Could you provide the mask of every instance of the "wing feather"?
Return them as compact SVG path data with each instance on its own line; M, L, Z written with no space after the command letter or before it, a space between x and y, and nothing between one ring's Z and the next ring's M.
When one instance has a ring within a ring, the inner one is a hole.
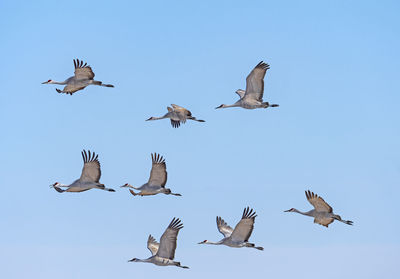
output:
M310 203L314 207L316 211L332 213L332 208L329 204L324 201L324 199L315 194L309 190L307 191L305 191L306 197L307 199Z
M223 234L225 236L223 237L228 237L232 234L233 230L221 217L217 216L216 219L216 221L219 232Z
M81 175L80 180L84 182L94 182L99 183L99 178L100 180L101 174L100 163L98 159L98 155L95 154L95 152L91 153L90 150L87 153L85 149L82 152L82 156L84 164Z
M160 243L159 248L156 255L161 257L163 258L167 258L173 260L175 256L175 252L177 245L177 236L179 232L179 230L183 228L183 225L179 219L174 217L168 227L165 231L160 240Z
M244 98L250 98L262 102L264 90L264 79L266 72L270 67L269 64L265 63L263 61L259 62L247 77L246 80L246 92Z
M78 80L85 80L87 79L92 81L95 75L92 70L91 68L87 63L83 64L83 61L81 61L78 59L74 60L75 74L75 78Z
M251 235L254 227L255 218L257 217L256 212L251 209L248 207L244 209L243 213L242 218L236 226L232 233L231 237L233 241L242 241L247 242Z
M150 173L150 177L147 184L151 185L164 187L167 181L167 175L165 159L159 154L155 153L151 154L152 160L152 168Z
M147 244L148 249L150 250L153 256L156 255L159 248L159 244L152 235L149 235L148 239Z

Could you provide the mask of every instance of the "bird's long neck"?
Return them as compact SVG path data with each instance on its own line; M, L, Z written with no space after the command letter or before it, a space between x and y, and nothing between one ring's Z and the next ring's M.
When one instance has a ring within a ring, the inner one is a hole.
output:
M229 105L224 104L222 107L223 108L237 107L241 105L237 102L236 103Z
M304 215L308 216L312 216L310 212L310 211L307 212L303 212L296 209L293 209L294 212Z
M48 83L55 84L63 85L67 84L67 81L60 82L58 81L52 81Z
M222 243L222 241L215 242L209 241L208 241L203 244L217 245L221 245Z
M167 115L163 115L165 116L157 117L153 117L150 119L148 120L159 120L164 119L168 117Z

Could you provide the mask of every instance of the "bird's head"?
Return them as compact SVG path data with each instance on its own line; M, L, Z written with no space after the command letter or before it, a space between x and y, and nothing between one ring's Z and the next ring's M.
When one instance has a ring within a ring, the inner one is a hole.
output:
M215 108L216 109L218 109L226 107L226 105L225 104L221 104L221 105Z
M128 261L129 262L136 262L140 259L134 258Z
M296 209L292 208L288 210L283 211L286 212L294 212L295 210Z
M55 182L55 183L50 185L50 187L56 187L60 185L60 183L59 182Z
M200 244L204 244L208 243L208 240L204 240L204 241L197 243Z
M49 79L48 81L42 82L42 84L46 84L53 83L53 80Z
M123 184L125 185L120 186L120 188L127 188L131 187L131 185L127 183Z
M147 119L146 120L146 121L155 120L155 117L151 117Z

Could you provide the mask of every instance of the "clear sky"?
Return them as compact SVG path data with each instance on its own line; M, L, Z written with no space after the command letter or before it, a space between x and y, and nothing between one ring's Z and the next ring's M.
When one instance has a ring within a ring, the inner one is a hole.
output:
M266 278L379 278L396 278L400 258L400 224L398 210L400 172L399 125L400 6L397 1L24 1L2 0L0 4L0 26L2 62L0 98L1 143L0 208L0 277L5 278L172 278L261 277ZM182 218L185 227L179 234L176 259L192 268L188 270L127 262L132 257L147 258L146 239L151 232L158 240L173 216ZM215 216L220 215L233 227L240 218L244 207L250 205L258 214L251 241L265 247L265 251L195 244L206 239L216 241L223 237L216 229ZM245 87L245 77L261 59L272 65L265 78L265 101L281 104L279 108L248 110L237 108L214 110L221 103L231 104L238 100L234 90ZM81 193L58 193L48 185L57 181L68 184L80 176L82 161L80 153L83 148L98 152L102 168L101 183L116 189L116 193L94 190ZM168 174L167 186L184 196L134 197L119 186L127 182L139 186L147 181L151 164L150 152L158 152L166 158ZM71 96L57 94L55 85L41 85L49 79L62 80L73 75L73 58L82 59L92 66L98 80L114 84L115 88L91 86ZM336 221L327 229L314 223L311 218L283 211L292 207L302 210L312 209L304 194L307 188L319 194L345 219L354 220L354 227ZM189 122L177 129L171 127L169 121L145 122L148 117L163 115L171 102L186 107L206 123Z

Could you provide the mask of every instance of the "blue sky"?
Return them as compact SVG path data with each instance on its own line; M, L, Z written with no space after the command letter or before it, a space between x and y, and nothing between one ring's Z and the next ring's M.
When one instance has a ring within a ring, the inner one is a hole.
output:
M0 7L2 74L0 101L1 141L0 209L2 222L0 233L0 277L6 278L125 278L133 276L186 278L259 276L275 278L347 278L394 278L400 258L400 226L397 212L400 174L399 83L399 4L395 1L199 1L149 1L145 2L121 1L69 1L65 2L41 1L30 2L2 1ZM158 239L174 215L180 217L186 225L179 235L176 259L189 266L189 270L127 262L131 257L145 258L149 256L145 241L150 233ZM220 215L233 227L239 219L244 207L250 205L258 214L251 241L265 247L265 251L214 246L202 246L195 244L205 239L216 241L221 238L215 224L215 216ZM264 100L280 104L280 108L250 111L237 108L214 110L221 103L234 103L237 99L235 89L245 88L245 77L261 59L272 65L265 78ZM102 165L102 183L118 190L114 193L93 190L78 194L60 194L47 186L55 182L70 183L80 175L82 164L80 152L83 148L96 151ZM166 158L169 177L166 185L184 196L133 197L119 186L125 183L140 185L148 179L152 152L158 152ZM98 80L114 84L116 88L90 87L71 96L57 94L55 85L41 85L48 79L63 80L73 74L73 58L82 59L92 66ZM313 223L311 218L282 212L292 207L302 210L311 209L303 193L307 188L321 195L343 218L355 221L353 227L334 222L328 229ZM206 123L191 122L173 130L168 121L144 122L148 117L162 115L171 102L186 107Z

